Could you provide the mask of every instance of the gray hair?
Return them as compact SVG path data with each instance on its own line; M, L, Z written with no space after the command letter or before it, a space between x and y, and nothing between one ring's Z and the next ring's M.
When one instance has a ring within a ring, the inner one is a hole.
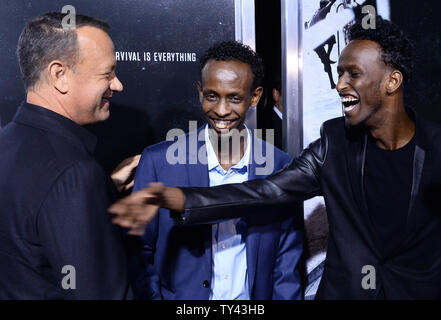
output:
M76 64L79 56L78 51L77 35L75 30L62 27L62 22L65 14L57 12L50 12L31 19L24 28L20 36L17 49L17 53L22 79L26 89L32 88L40 80L42 71L46 68L51 61L56 60L63 61L69 68L73 68ZM106 21L83 15L77 14L75 18L76 27L89 26L98 28L108 33L110 28Z

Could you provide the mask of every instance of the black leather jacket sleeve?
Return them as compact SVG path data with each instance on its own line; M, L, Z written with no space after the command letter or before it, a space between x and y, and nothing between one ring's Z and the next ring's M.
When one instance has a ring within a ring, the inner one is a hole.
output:
M328 145L326 136L322 126L321 138L313 142L296 158L286 167L264 179L258 179L236 184L230 184L207 188L196 187L188 188L181 188L185 198L185 207L184 212L172 212L172 216L178 224L194 224L215 223L225 219L229 219L251 214L253 215L268 212L269 207L289 205L293 203L305 200L321 194L320 179L321 170L326 157Z

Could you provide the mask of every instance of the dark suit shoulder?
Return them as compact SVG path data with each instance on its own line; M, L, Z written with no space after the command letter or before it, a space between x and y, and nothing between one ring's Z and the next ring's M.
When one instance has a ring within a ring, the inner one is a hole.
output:
M151 158L153 162L165 162L167 155L171 157L170 163L174 163L178 157L182 162L183 160L187 161L188 154L191 150L190 144L196 144L197 148L201 146L201 141L197 139L204 133L204 125L198 129L199 130L175 136L174 136L173 140L165 140L152 145L147 147L143 151L143 157L147 157L147 154ZM185 157L185 159L181 158Z
M321 139L325 139L325 144L330 147L326 150L340 150L340 149L347 139L352 139L352 135L348 135L348 131L347 131L344 117L340 117L328 120L323 123L320 132ZM359 139L359 135L354 135L354 139Z
M330 119L322 123L322 130L324 130L327 132L337 132L335 131L344 132L345 130L345 117L340 117L336 118Z
M6 192L10 192L17 195L22 193L31 203L38 204L53 184L63 172L77 164L80 164L98 172L102 170L93 157L79 147L71 143L62 136L57 135L42 129L24 125L12 123L10 126L5 127L0 136L0 150L9 150L3 156L0 171L4 177L13 175L10 181ZM30 193L33 197L29 197Z
M167 155L167 150L175 143L179 143L181 142L171 141L162 141L160 142L155 144L147 147L143 150L141 160L143 162L149 161L146 159L150 159L150 162L160 167L162 167L162 165L166 163ZM174 155L175 149L171 150L172 154Z
M198 135L201 134L201 131L204 130L204 126L200 127L197 131L193 131L188 133L184 133L179 135L175 135L172 140L164 140L154 144L146 147L143 151L143 152L147 152L151 154L162 153L166 151L170 146L174 145L182 147L188 147L189 139L190 139L190 135L192 135L191 139L197 139L197 134Z
M27 178L37 176L56 175L58 171L63 170L63 166L57 159L57 153L45 130L19 125L13 125L7 128L2 133L0 141L0 149L9 151L7 156L3 160L2 168L9 168L19 173L24 173L23 178Z
M441 126L438 124L429 120L427 120L422 117L417 115L416 124L416 141L417 145L425 150L430 150L434 151L434 156L437 158L441 157Z
M51 189L65 172L77 165L84 174L80 176L78 180L88 177L93 179L104 174L102 169L93 159L82 155L65 141L63 146L62 141L49 135L47 131L28 126L12 124L4 128L0 134L0 150L9 150L0 154L0 174L2 178L0 182L0 201L8 214L4 216L3 224L10 232L14 232L31 241L38 239L33 221ZM68 150L64 153L61 148Z
M46 130L24 125L16 124L10 127L10 132L5 132L3 138L3 142L8 141L15 144L17 148L10 156L23 162L17 161L17 165L27 165L29 161L34 165L40 164L44 166L50 166L52 170L63 170L78 161L93 159L91 155L86 152L80 147L72 143L64 137L50 132Z
M430 120L425 119L420 116L419 115L419 120L420 124L424 126L425 131L429 133L430 135L435 136L439 136L441 133L441 125L437 123ZM439 140L438 143L440 142Z
M165 140L149 146L148 145L145 149L144 147L143 153L155 154L162 153L165 151L172 145L180 140L174 139L176 140L172 141Z

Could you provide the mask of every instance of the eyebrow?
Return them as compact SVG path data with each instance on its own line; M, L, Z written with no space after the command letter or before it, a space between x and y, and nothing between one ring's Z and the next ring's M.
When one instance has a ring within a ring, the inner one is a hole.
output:
M217 92L211 89L203 89L203 94L214 94L218 96L220 96L221 95ZM239 92L232 92L227 94L227 97L235 97L233 96L243 97L243 94Z
M345 64L341 65L340 64L337 66L337 70L349 69L354 68L360 69L361 68L357 65L352 63L351 64L343 65Z
M218 95L219 94L215 91L211 89L207 89L205 88L201 91L205 94L211 93L216 94Z

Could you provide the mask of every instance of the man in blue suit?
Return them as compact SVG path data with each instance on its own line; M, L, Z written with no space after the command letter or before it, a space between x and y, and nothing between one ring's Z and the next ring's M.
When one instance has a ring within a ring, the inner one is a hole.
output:
M247 300L252 299L302 299L298 264L302 251L302 241L301 222L296 222L291 218L282 219L277 222L255 217L234 219L211 225L181 227L175 224L169 212L163 209L148 226L142 240L142 252L131 258L132 285L138 298L155 299ZM247 109L257 105L262 93L263 65L257 54L248 47L236 42L230 41L219 43L209 48L201 60L198 88L200 99L207 124L189 134L178 136L175 141L165 141L144 149L136 175L134 191L144 188L153 182L161 182L169 186L211 186L245 181L251 179L262 178L290 163L290 157L271 145L253 136L244 124ZM299 209L291 207L284 212L273 212L280 215L295 216L291 211Z

